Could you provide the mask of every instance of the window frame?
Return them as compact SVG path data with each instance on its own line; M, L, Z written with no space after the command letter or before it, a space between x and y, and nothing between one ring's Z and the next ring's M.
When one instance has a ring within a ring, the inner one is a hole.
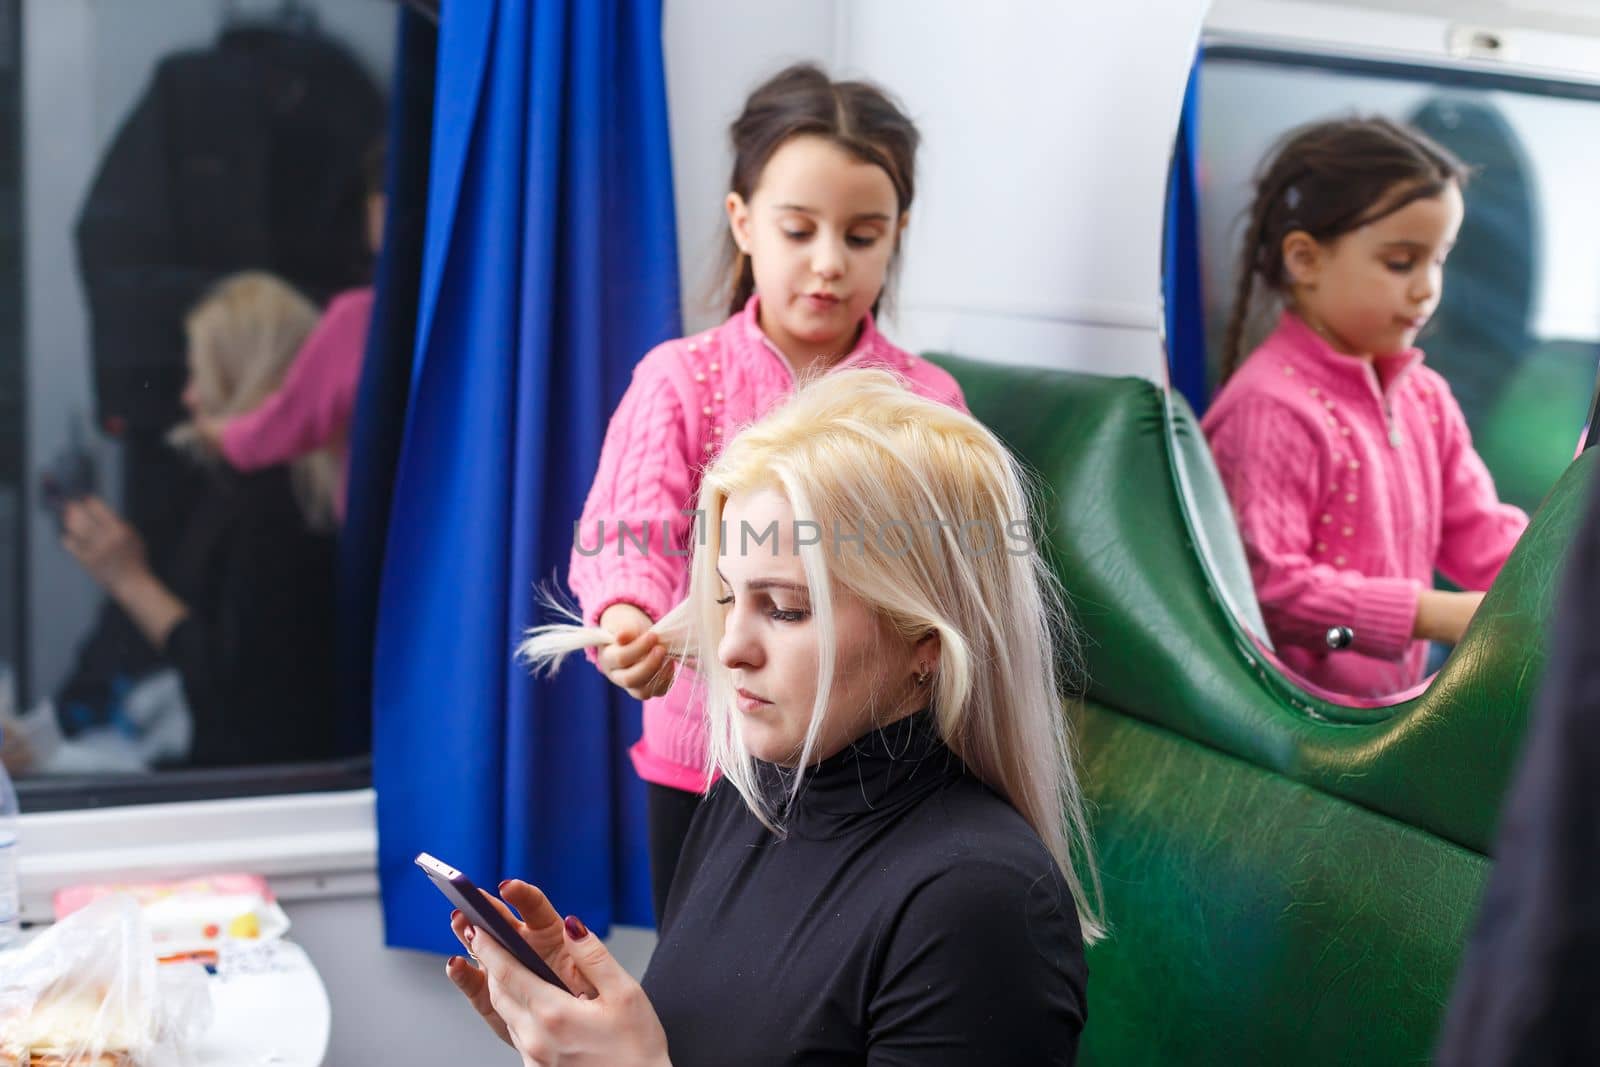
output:
M21 809L27 813L53 813L180 802L238 799L366 789L372 787L371 756L290 764L254 764L223 768L201 768L133 773L27 777L14 778Z
M240 870L268 877L276 898L283 903L332 897L376 897L377 891L376 792L365 789L131 805L113 808L24 813L21 819L20 862L21 916L25 926L53 922L53 896L60 889L75 884L158 880L202 875L223 870Z

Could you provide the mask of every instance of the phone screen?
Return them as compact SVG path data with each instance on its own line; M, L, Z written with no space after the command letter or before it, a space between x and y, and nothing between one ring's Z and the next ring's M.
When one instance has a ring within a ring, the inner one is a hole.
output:
M461 911L473 925L491 935L526 967L541 978L566 992L571 992L556 974L503 917L483 892L463 874L424 851L414 860L453 905Z

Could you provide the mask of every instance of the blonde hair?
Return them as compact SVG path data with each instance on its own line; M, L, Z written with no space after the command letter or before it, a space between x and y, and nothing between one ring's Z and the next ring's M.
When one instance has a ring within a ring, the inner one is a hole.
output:
M318 308L287 283L270 273L256 271L234 274L217 283L185 318L192 386L197 390L200 410L209 417L225 417L249 413L262 403L282 382L300 348L319 320ZM292 485L301 511L309 527L322 530L332 528L338 477L338 463L329 449L319 449L289 462ZM197 458L208 458L192 420L174 427L168 438L173 445Z
M705 535L693 554L688 597L654 627L671 647L696 660L709 718L709 760L765 825L781 833L774 807L757 783L755 765L739 730L732 675L715 656L724 625L717 562L722 549L722 516L730 496L773 488L788 500L795 519L823 532L816 540L797 540L820 640L819 689L790 797L798 795L822 725L835 667L831 590L845 589L875 610L909 643L937 633L941 650L930 700L937 732L973 773L1008 801L1037 832L1071 888L1086 943L1102 938L1099 883L1064 710L1059 663L1076 663L1076 639L1059 586L1037 550L1025 477L1018 462L992 433L971 416L918 396L884 371L841 371L822 377L734 438L703 476L699 499ZM573 649L609 642L604 631L549 625L530 632L521 654L546 670Z

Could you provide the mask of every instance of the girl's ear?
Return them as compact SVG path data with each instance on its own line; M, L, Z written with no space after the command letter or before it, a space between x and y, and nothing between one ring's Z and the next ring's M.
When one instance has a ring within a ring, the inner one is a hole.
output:
M725 202L725 209L734 243L742 254L749 255L749 231L750 215L747 203L737 192L728 192Z
M1293 230L1283 238L1281 249L1287 280L1292 284L1300 286L1315 286L1324 258L1322 245L1304 230Z

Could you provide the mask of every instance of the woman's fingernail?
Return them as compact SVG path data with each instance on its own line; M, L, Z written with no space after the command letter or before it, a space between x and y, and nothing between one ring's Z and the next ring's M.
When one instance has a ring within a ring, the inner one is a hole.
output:
M507 879L499 882L498 889L501 893L505 890L506 886L511 883L511 879Z
M453 921L461 916L462 912L458 909L453 909L451 915L451 920Z
M454 970L458 968L462 961L462 957L456 956L450 956L447 961L447 970Z
M470 945L475 935L475 927L469 925L466 929L464 935L465 939Z
M564 926L568 936L574 940L579 940L588 936L588 930L577 916L568 915L565 920Z

